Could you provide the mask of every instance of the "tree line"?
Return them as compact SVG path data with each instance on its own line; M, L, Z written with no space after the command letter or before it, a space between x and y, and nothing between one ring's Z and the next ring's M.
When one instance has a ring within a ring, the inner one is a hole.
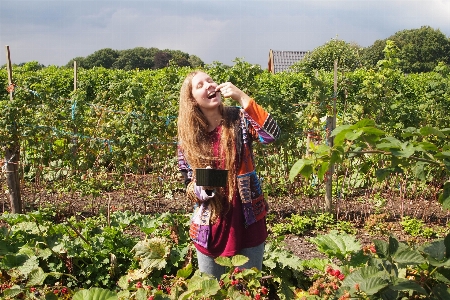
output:
M439 63L450 64L450 39L438 29L434 29L428 26L422 26L422 28L399 31L385 39L375 41L373 45L364 48L354 43L349 43L338 39L334 39L308 53L303 59L293 66L293 69L297 71L305 71L320 70L331 71L336 59L341 70L350 72L363 67L371 69L379 67L381 62L385 62L385 50L387 45L395 50L390 52L393 57L388 58L392 60L398 61L398 68L405 73L419 73L432 71L437 67Z
M173 50L167 49L163 50L153 47L152 48L136 47L136 48L124 50L116 50L109 48L105 48L97 51L85 57L78 57L74 58L67 63L65 67L72 67L75 60L78 66L86 69L90 69L94 67L103 67L107 69L120 69L124 70L143 69L161 69L169 66L169 64L182 67L186 66L196 68L204 65L204 63L199 57L177 50Z
M438 29L434 29L429 26L423 26L418 29L411 29L399 31L385 39L376 41L371 46L362 47L357 44L337 39L333 39L307 53L305 57L293 66L293 70L298 71L324 70L328 71L332 70L335 60L338 60L339 68L344 71L353 71L359 68L375 68L385 57L384 50L388 42L393 42L396 48L394 59L399 61L399 68L405 73L412 73L431 72L440 62L450 66L450 39ZM101 49L85 57L76 57L67 62L66 67L72 67L75 60L78 67L89 69L96 67L103 67L107 69L133 70L138 69L160 69L170 66L189 67L196 68L204 66L204 62L197 56L177 50L137 47L132 49L122 50L116 50L109 48ZM34 67L38 69L46 67L38 63ZM19 66L26 65L22 62Z

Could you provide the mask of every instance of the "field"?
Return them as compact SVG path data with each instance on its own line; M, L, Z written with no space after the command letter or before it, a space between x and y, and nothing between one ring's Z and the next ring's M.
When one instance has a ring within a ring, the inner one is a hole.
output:
M267 222L270 234L266 247L263 270L239 270L246 258L236 257L218 260L230 271L218 282L197 272L195 255L186 233L192 204L187 202L175 159L177 99L181 82L190 69L171 67L160 70L79 70L77 90L73 89L73 69L51 67L42 69L32 62L16 68L14 102L4 91L0 103L4 116L0 121L0 144L13 156L5 159L2 198L0 261L0 297L7 299L148 299L436 299L450 299L450 237L449 232L450 184L449 180L450 138L450 72L443 67L432 72L405 75L397 69L361 70L339 74L337 96L333 98L333 72L271 74L237 59L235 66L211 65L207 71L219 82L231 81L251 95L273 115L282 129L282 137L272 146L255 146L257 170L270 206ZM10 214L8 176L18 175L25 214ZM332 202L327 210L324 198L330 181ZM335 116L338 127L331 131L327 124ZM0 91L10 88L4 79Z

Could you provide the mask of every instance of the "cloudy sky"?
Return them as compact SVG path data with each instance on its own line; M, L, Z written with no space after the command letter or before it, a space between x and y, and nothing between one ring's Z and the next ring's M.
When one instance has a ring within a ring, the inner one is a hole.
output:
M35 61L45 65L64 65L73 58L88 55L99 49L108 48L121 50L139 47L179 50L198 56L207 64L217 61L232 66L234 58L242 58L246 61L266 68L269 50L312 50L334 38L355 43L363 47L371 46L377 39L384 39L403 29L416 29L426 25L439 30L450 38L450 0L293 0L289 1L279 0L144 0L138 1L128 0L112 1L100 0L94 1L74 0L16 0L12 1L0 0L0 43L2 47L0 65L6 62L5 45L10 45L12 63Z

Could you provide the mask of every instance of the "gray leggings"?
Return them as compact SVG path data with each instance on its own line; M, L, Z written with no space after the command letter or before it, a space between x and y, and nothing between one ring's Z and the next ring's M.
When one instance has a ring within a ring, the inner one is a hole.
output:
M226 268L223 266L217 264L214 260L214 258L201 253L197 249L197 254L199 269L202 273L206 273L212 275L218 279L226 272ZM255 247L247 248L242 249L238 254L243 255L249 258L248 262L238 268L242 268L249 269L255 266L258 270L262 269L263 256L264 252L265 242Z

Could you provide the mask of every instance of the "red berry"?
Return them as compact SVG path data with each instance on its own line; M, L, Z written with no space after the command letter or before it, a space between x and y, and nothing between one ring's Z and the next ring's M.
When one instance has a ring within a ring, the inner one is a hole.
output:
M148 297L147 300L154 300L154 296L152 295Z
M171 289L170 288L166 288L166 291L169 295L171 291Z
M68 289L65 287L64 286L61 290L61 291L63 294L67 294L68 293Z
M54 291L53 289L53 292L55 295L59 294L59 290L55 289Z
M261 298L262 297L258 294L254 296L256 297L253 299L257 300L260 300Z
M269 294L268 293L268 289L267 288L263 286L261 289L261 293L265 295Z
M159 290L163 289L162 288L160 284L158 284L157 289Z
M142 288L143 288L143 286L142 282L138 281L136 284L136 288L139 288L137 289Z
M30 290L31 292L35 292L36 290L36 288L35 287L31 287Z
M236 266L233 272L234 273L239 273L240 271L241 270L237 267Z
M343 280L345 279L345 275L344 274L340 274L338 277L338 279L342 281Z

